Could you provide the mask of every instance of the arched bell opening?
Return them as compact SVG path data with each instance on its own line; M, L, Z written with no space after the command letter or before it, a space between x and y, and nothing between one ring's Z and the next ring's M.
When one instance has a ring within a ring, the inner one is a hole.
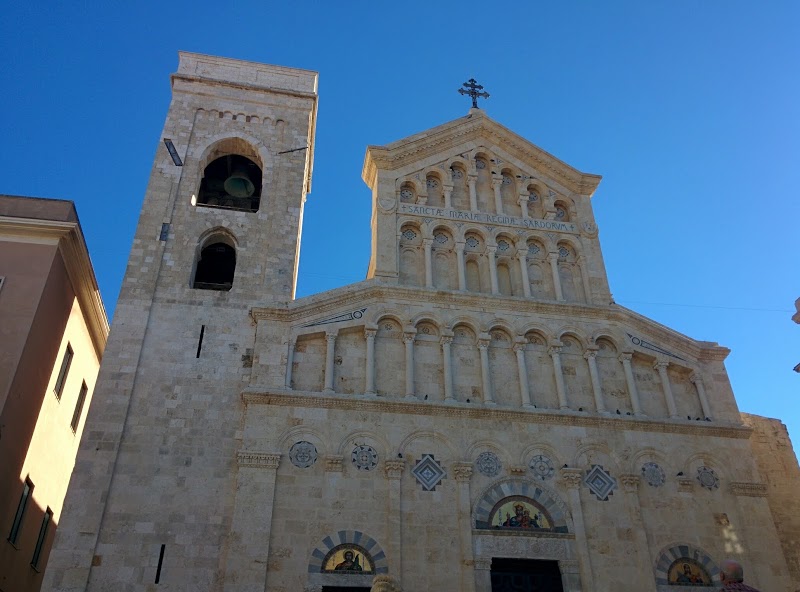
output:
M230 154L215 159L205 168L198 193L197 205L228 209L239 211L255 212L259 210L262 188L262 172L260 166L248 158L237 154Z
M234 247L223 242L210 241L200 252L196 267L194 279L192 286L195 289L200 289L222 291L230 291L233 282L236 264L236 251Z

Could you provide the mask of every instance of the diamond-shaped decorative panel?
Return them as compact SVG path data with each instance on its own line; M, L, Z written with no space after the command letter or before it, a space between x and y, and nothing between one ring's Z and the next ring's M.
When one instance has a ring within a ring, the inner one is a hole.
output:
M431 454L425 454L415 466L411 472L426 491L434 491L436 486L440 484L442 479L446 476L446 472Z
M617 487L617 481L600 465L592 465L592 467L587 473L584 482L595 496L602 501L607 501L609 496L613 494L613 490Z

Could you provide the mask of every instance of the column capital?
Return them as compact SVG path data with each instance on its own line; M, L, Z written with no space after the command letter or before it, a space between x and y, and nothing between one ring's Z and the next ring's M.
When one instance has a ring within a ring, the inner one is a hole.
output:
M431 238L423 238L422 241L424 247L429 248L431 247L433 243L433 239Z
M503 181L502 175L497 175L493 174L492 177L492 185L496 187L500 187L502 185L502 181Z
M443 335L440 339L440 343L443 345L449 345L451 344L453 340L453 336L451 336Z
M570 489L574 489L579 488L583 480L583 472L581 469L573 468L560 468L561 481Z
M388 460L384 461L384 468L387 479L392 480L397 480L401 479L405 466L405 461L401 459L396 460Z
M622 485L623 489L627 492L634 492L638 489L641 479L639 475L633 474L623 474L619 476L619 480Z
M548 253L548 259L552 262L557 262L559 257L559 256L557 252L552 252Z
M678 490L681 492L692 492L694 488L694 480L690 477L685 476L677 477L678 485Z
M497 250L497 246L495 245L486 245L486 250L489 254L493 255L495 254Z
M453 471L457 482L469 482L470 479L473 473L473 467L471 463L457 462L452 464Z
M559 568L562 573L573 574L579 574L579 564L578 560L567 560L559 559L558 564Z
M374 339L376 336L378 330L374 328L365 328L364 333L366 339Z
M414 341L416 336L416 332L404 332L403 335L403 341L407 343L410 342L414 343L412 342Z
M477 347L480 349L488 349L490 343L490 339L488 338L479 338L478 341Z
M476 570L487 571L491 569L491 559L483 558L474 558L474 569Z
M670 362L665 360L656 360L653 365L653 368L660 372L667 369L670 364Z
M463 253L465 249L465 241L455 241L455 251Z
M327 341L335 341L335 338L336 340L338 334L338 330L329 330L325 332L325 337Z
M597 355L597 350L595 349L587 349L584 353L583 355L584 359L588 360L592 360L596 359Z
M555 355L559 355L562 352L563 346L559 344L560 345L552 345L548 348L548 352L551 356Z
M512 347L513 351L516 353L524 352L526 344L525 342L519 343L521 342L515 342Z
M239 467L247 467L277 470L280 462L281 454L240 450L237 453L237 462Z
M620 362L630 362L632 359L633 353L631 352L623 352L619 354L618 358Z
M698 372L694 371L690 376L689 379L691 383L696 384L700 383L702 385L703 381L701 376Z

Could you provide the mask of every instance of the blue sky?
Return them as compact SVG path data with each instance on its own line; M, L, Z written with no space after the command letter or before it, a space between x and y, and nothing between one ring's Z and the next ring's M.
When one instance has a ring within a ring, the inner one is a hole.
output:
M783 419L800 447L799 375L791 370L800 360L800 327L789 320L800 292L800 206L796 197L800 181L800 76L800 5L796 2L499 2L495 3L373 2L271 2L9 3L0 22L1 193L70 199L76 202L106 306L113 311L152 161L170 98L169 74L176 70L178 49L320 71L320 95L313 189L306 206L298 296L310 294L363 279L369 256L370 194L359 177L366 145L387 143L466 114L470 103L455 90L473 76L493 95L484 105L488 115L576 168L604 176L593 201L612 291L617 302L696 339L714 341L733 349L726 363L741 410Z

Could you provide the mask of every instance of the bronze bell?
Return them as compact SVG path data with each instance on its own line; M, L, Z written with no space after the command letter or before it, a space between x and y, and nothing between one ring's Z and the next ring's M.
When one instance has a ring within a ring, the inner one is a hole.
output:
M226 193L234 197L241 198L251 197L255 191L255 187L244 168L237 168L224 182L224 188Z

